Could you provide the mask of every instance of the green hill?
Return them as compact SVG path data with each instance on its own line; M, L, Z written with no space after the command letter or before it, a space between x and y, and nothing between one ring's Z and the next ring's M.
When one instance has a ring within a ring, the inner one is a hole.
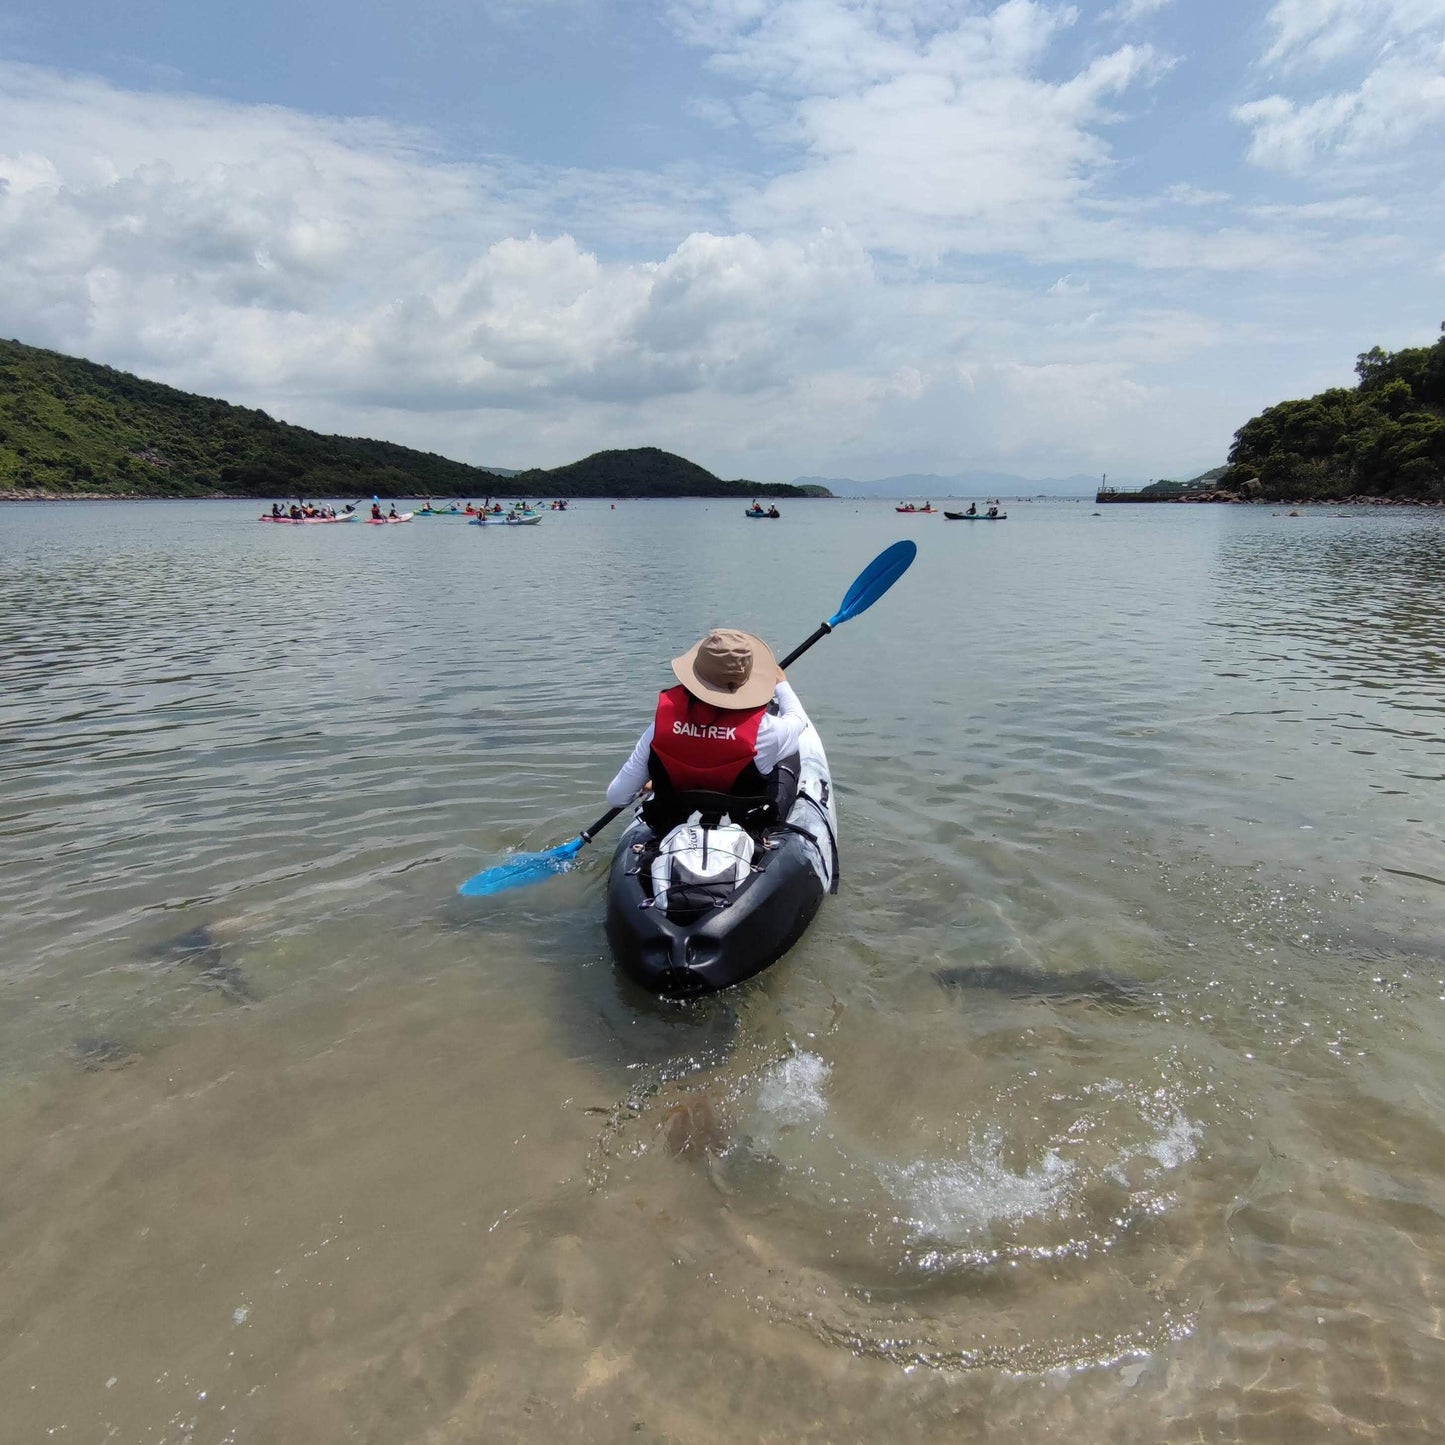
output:
M802 495L819 489L722 480L683 458L652 448L602 452L559 469L497 473L383 441L322 435L277 421L263 412L196 395L80 359L0 339L0 497L90 495L144 497L249 496L408 496L459 497L548 495L560 497Z
M1271 499L1320 500L1364 496L1413 501L1445 499L1445 337L1433 345L1387 352L1377 346L1357 358L1355 388L1333 388L1310 398L1278 403L1247 422L1236 434L1220 489L1237 495Z
M517 494L544 494L570 497L779 496L832 495L824 488L786 484L759 485L745 480L724 481L690 461L654 447L602 451L570 464L550 470L535 469L517 473L510 481Z

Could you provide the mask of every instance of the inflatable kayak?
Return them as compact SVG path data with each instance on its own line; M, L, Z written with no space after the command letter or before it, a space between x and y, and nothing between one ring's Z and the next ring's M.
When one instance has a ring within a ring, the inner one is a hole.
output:
M366 520L368 525L398 524L412 520L414 514L409 511L397 515L378 518L369 516Z
M803 733L797 753L780 763L774 774L774 795L767 799L731 799L719 794L693 794L700 805L689 820L659 837L638 812L619 840L609 876L606 927L611 948L621 969L648 991L672 998L721 990L755 975L786 953L806 930L826 893L838 890L835 804L825 751L812 724ZM741 817L704 809L730 804Z

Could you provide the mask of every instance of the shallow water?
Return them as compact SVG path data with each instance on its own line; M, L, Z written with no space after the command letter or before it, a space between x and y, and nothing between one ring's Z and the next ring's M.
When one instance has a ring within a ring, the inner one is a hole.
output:
M532 529L256 527L246 503L13 505L0 515L0 842L10 906L0 947L0 1392L7 1440L227 1441L716 1440L1430 1440L1439 1434L1445 1266L1445 546L1439 514L1012 503L1007 526L959 528L877 503L796 503L762 529L728 503L582 503ZM718 621L754 628L785 650L811 633L873 554L902 534L920 541L919 561L887 597L798 662L791 675L827 741L840 800L842 886L798 948L749 986L688 1007L651 1001L614 973L602 933L605 837L563 878L491 900L459 900L454 885L507 850L561 842L594 818L674 653Z

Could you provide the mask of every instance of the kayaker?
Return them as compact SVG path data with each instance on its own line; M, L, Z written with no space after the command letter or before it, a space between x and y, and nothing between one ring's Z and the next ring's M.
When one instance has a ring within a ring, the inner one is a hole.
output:
M986 516L990 518L996 518L999 514L999 510L996 505L992 505L987 508Z
M715 629L670 665L680 685L660 692L654 718L607 789L608 804L621 807L640 793L650 778L653 794L646 821L661 832L687 818L688 808L674 796L681 791L701 790L745 796L762 795L779 761L795 751L810 720L770 649L759 637L736 629ZM776 700L778 713L769 713L768 704Z
M395 519L398 515L394 503L390 505L390 509L388 515L388 519Z
M383 520L383 515L378 502L373 502L371 509L371 514L372 520L379 521Z
M971 516L977 516L977 510L976 503L971 502L964 515Z
M770 518L780 518L780 513L776 506L774 504L768 508L766 515Z
M271 510L271 515L274 517L280 517L284 514L280 502L273 502Z

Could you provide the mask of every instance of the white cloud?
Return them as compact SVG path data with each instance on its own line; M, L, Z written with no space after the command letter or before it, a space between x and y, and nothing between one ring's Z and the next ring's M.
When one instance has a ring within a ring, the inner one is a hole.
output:
M1197 207L1212 206L1228 202L1231 198L1228 192L1204 189L1189 183L1177 183L1167 187L1162 196L1165 201L1177 204Z
M1281 90L1235 108L1235 117L1251 131L1248 160L1265 168L1301 173L1338 161L1356 163L1394 155L1408 161L1407 148L1445 121L1445 0L1276 0L1265 21L1273 37L1259 64L1294 86L1292 94ZM1309 84L1327 76L1323 89L1309 90Z
M1172 3L1172 0L1123 0L1105 13L1105 20L1113 20L1123 26L1133 25L1152 18Z
M733 105L712 97L691 97L686 103L686 110L695 117L720 130L729 130L738 127L741 123L738 112Z
M1355 89L1331 92L1302 103L1277 94L1239 106L1234 115L1253 132L1247 156L1252 162L1267 167L1301 173L1335 157L1355 161L1403 150L1427 131L1445 122L1445 43L1418 57L1392 57L1383 61Z
M142 371L186 387L276 407L301 422L318 401L330 409L403 406L417 417L442 412L536 413L575 402L628 404L698 392L744 396L783 386L795 367L816 365L850 332L859 297L875 284L869 257L846 232L819 230L799 239L685 232L658 260L608 261L564 233L540 236L526 227L527 217L565 204L617 214L632 204L632 235L647 235L649 192L627 180L563 173L522 186L490 169L442 163L419 138L370 122L325 121L271 108L235 107L187 97L134 96L97 82L10 68L0 74L0 134L23 143L0 161L0 249L8 260L0 319L2 332Z
M1445 0L1275 0L1264 22L1275 37L1263 57L1263 64L1288 69L1322 68L1363 55L1380 56L1401 43L1435 35L1445 23Z
M510 239L491 247L459 277L420 297L376 311L361 324L354 351L363 376L382 370L406 376L416 406L501 405L526 408L565 398L630 401L700 390L745 395L782 384L790 365L812 364L851 327L848 296L872 283L868 259L848 237L825 234L806 244L693 234L660 264L606 265L566 236L549 241Z
M771 121L768 138L788 145L799 159L753 196L738 199L735 216L748 229L843 224L867 245L925 259L949 252L1038 247L1050 227L1067 218L1111 161L1104 135L1116 99L1161 77L1170 63L1148 46L1123 46L1054 81L1038 73L1053 41L1078 22L1073 7L1009 0L984 13L879 0L865 5L839 0L785 0L765 6L746 0L679 0L672 12L685 38L709 48L714 68L771 94L787 118Z
M1247 213L1260 219L1306 222L1374 222L1388 219L1392 214L1392 207L1378 200L1362 196L1349 196L1327 201L1286 204L1269 204L1246 207Z

